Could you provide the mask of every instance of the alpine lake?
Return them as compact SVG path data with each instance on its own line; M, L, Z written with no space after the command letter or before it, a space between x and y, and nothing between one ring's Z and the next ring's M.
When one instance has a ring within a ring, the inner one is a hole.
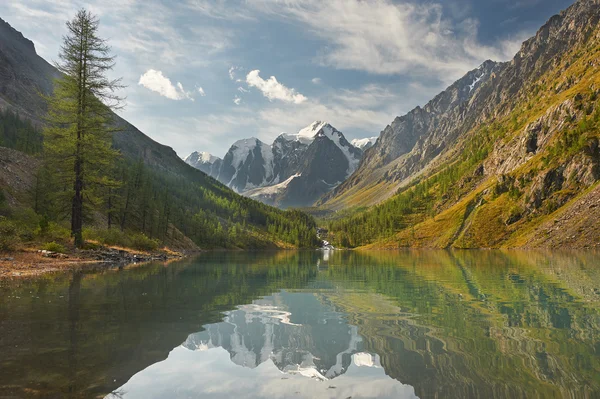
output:
M0 280L0 398L341 398L600 398L600 253L588 252L489 251L426 251L408 250L380 252L334 251L212 252L168 264L157 263L49 274L33 278Z

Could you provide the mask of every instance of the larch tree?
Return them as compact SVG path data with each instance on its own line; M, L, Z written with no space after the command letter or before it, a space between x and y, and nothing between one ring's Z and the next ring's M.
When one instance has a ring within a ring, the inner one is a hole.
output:
M55 83L53 95L48 100L47 126L44 132L44 153L47 166L55 173L58 204L62 205L62 211L71 218L71 232L76 248L84 245L82 232L84 219L90 214L90 210L97 209L101 201L100 197L107 187L114 187L118 183L109 177L109 171L119 153L112 148L112 134L114 130L113 111L121 107L122 99L115 92L122 87L119 79L109 79L106 74L116 65L107 42L98 36L99 20L93 15L82 8L72 20L66 23L67 29L56 66L63 75Z

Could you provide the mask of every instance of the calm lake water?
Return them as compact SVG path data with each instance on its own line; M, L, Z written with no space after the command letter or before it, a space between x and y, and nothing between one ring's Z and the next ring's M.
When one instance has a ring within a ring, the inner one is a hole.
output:
M55 274L27 280L0 281L0 398L24 397L65 398L342 398L600 398L600 255L591 253L562 253L475 251L465 252L423 251L361 253L312 251L259 253L211 253L167 265L151 264L110 270Z

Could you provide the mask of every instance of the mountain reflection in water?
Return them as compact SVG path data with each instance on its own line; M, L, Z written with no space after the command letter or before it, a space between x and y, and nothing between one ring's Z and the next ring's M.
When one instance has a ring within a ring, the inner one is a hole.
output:
M257 398L355 398L366 397L389 398L416 398L413 388L388 377L381 365L379 355L362 352L362 339L358 334L358 327L348 325L341 314L335 311L331 305L321 303L314 294L281 292L258 300L252 304L239 306L236 310L225 313L223 322L205 326L205 331L191 334L183 344L171 352L166 360L149 367L136 375L124 386L108 397L136 398L183 397L224 398L242 397ZM292 310L299 310L296 317Z
M345 252L288 252L252 253L211 253L167 265L156 263L115 270L63 273L25 280L0 280L0 397L65 398L211 398L363 397L438 398L600 398L600 257L595 253L580 252L460 251Z

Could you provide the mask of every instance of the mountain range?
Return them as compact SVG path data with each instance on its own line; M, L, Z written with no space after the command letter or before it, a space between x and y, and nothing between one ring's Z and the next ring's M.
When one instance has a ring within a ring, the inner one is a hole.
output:
M358 147L347 141L344 135L327 122L316 121L295 134L280 134L270 146L255 138L240 140L233 144L223 159L204 153L194 152L186 158L185 162L208 174L239 193L262 202L282 208L311 206L316 200L336 187L357 169L363 154L362 148L368 148L371 143L371 138L357 142Z

